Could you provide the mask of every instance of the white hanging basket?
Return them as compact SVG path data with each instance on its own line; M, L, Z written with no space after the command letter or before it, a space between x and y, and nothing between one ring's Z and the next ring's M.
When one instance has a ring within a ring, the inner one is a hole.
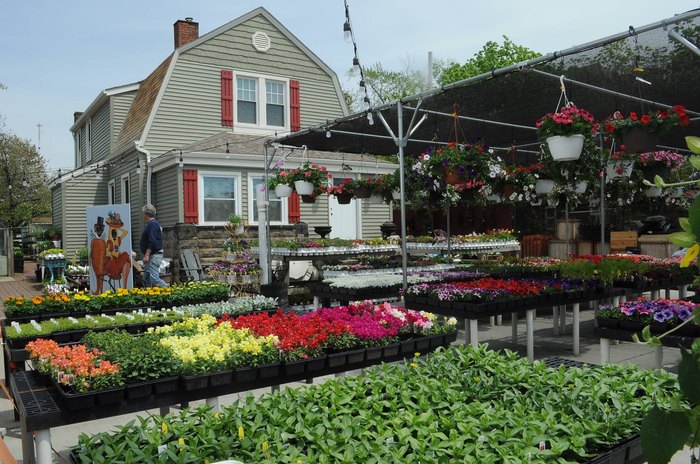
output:
M633 161L629 160L625 161L609 162L606 166L606 179L612 179L620 177L630 177L632 173L633 167Z
M537 200L533 200L530 202L531 206L539 206L543 204L542 198L538 198Z
M547 194L552 192L556 183L552 180L546 179L538 179L535 186L535 190L537 194Z
M660 187L650 187L645 191L645 195L648 197L658 197L660 196L662 192L662 188Z
M570 161L577 160L581 154L585 137L579 134L568 136L553 136L546 139L550 151L552 156L555 161Z
M684 195L684 191L682 187L678 187L670 189L670 197L675 198L682 198Z
M291 196L293 190L291 186L290 185L282 184L278 184L275 188L275 193L278 198L285 198Z
M487 195L486 198L488 201L495 202L501 202L501 198L500 195L496 194L489 194L491 195Z
M370 198L370 203L373 204L381 204L383 203L383 199L381 196L377 195L372 195Z
M309 195L313 194L314 190L314 184L310 182L304 181L296 181L294 182L295 186L295 189L299 195Z
M585 193L588 183L587 181L582 181L577 183L573 189L573 193L580 194Z
M392 198L395 200L400 200L401 198L401 194L400 190L396 190L392 191Z

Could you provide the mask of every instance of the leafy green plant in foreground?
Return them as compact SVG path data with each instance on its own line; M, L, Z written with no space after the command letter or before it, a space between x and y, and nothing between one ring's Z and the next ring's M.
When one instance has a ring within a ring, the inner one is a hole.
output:
M602 451L638 430L642 419L655 402L665 406L678 402L676 376L663 371L641 371L631 367L609 365L584 369L549 368L539 361L532 364L511 352L498 353L481 348L452 347L423 361L386 365L368 371L367 375L330 380L321 385L305 388L291 388L256 400L251 396L215 414L205 407L164 417L154 416L132 421L109 434L82 435L74 451L81 462L141 463L162 462L199 463L233 458L248 463L414 462L429 463L561 463L578 462ZM158 447L165 444L165 451L159 454Z

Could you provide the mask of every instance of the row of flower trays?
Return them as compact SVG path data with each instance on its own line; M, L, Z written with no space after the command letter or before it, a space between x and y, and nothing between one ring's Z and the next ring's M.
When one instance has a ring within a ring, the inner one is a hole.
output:
M95 403L101 405L123 403L126 408L168 393L173 403L179 402L184 394L189 399L210 397L329 374L395 360L417 351L426 352L456 340L456 320L441 320L430 314L407 310L387 304L377 305L365 302L344 307L322 309L301 316L279 312L271 315L266 312L245 316L216 318L206 315L151 329L145 334L133 335L124 331L90 332L81 340L82 344L60 346L55 341L41 339L28 343L26 348L36 369L50 385L49 390L59 394L67 409L87 408Z

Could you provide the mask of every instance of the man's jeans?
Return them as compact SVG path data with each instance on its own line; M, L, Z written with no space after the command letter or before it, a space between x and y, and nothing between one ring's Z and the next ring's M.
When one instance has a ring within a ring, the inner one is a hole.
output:
M167 283L163 281L160 277L159 272L160 265L163 258L163 254L153 254L149 256L149 261L145 263L144 270L144 274L143 281L144 287L151 287L155 286L160 287L168 287Z

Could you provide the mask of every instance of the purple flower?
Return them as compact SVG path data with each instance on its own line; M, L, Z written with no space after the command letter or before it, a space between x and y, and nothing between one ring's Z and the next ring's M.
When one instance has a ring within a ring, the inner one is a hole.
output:
M692 313L689 309L685 307L681 307L677 312L677 316L681 321L685 321L691 318L692 314Z

